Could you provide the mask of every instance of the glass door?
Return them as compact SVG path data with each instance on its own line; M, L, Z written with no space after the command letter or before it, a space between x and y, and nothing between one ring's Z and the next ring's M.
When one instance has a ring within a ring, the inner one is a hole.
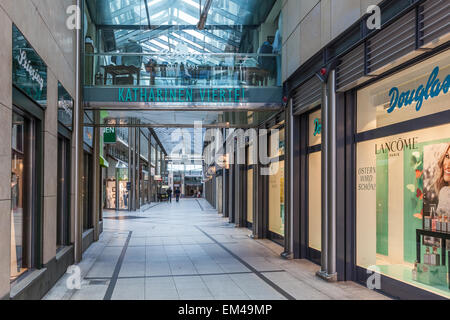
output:
M69 229L70 197L70 141L60 135L58 138L58 177L57 214L57 249L69 244Z
M12 129L11 196L11 255L10 260L11 264L10 281L13 282L32 267L32 247L33 243L32 238L33 209L34 163L34 121L26 116L19 113L13 112L12 119Z

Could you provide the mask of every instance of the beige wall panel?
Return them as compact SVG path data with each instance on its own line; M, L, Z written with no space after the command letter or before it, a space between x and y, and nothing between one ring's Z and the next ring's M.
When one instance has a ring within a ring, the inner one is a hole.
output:
M305 62L321 49L321 8L320 4L315 6L301 23L300 28L300 60L303 64Z
M56 208L57 206L57 199L55 195L51 197L44 197L44 208L43 231L43 263L46 264L55 257L56 253L56 224L57 218L56 216L57 212Z
M333 39L338 36L348 28L360 18L361 14L361 0L341 0L337 1L331 1L331 12L332 34Z
M11 200L2 200L0 203L0 244L0 254L2 258L0 261L0 298L4 297L9 293L10 287L10 258L11 250L10 246L11 230L11 214L10 210L11 206Z
M44 137L45 141L44 146L44 196L57 196L57 174L58 146L58 142L57 137L45 131Z

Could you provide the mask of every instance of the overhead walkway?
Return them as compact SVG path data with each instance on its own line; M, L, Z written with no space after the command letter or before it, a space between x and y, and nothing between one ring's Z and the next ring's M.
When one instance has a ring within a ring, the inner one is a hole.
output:
M319 267L308 261L302 260L285 260L279 257L283 248L268 240L254 240L249 237L250 230L236 228L220 215L203 199L184 199L179 202L155 204L145 211L135 212L104 212L104 231L99 241L93 244L84 254L80 264L82 280L80 290L68 290L66 284L69 274L65 275L44 298L49 300L58 299L102 299L165 300L169 299L196 300L238 300L333 299L387 299L384 296L351 282L327 283L314 276Z

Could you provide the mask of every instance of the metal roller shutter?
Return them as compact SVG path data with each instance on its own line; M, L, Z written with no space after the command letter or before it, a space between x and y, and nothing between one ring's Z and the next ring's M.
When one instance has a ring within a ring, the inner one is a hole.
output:
M295 90L293 96L292 100L293 106L293 114L298 115L307 111L316 106L321 104L322 92L322 84L319 79L315 76L313 76L303 84Z
M416 10L412 10L378 33L367 41L367 68L368 74L373 75L380 74L388 69L405 61L420 53L416 51Z
M419 7L419 35L418 35L421 47L430 48L436 47L450 40L450 1L446 0L429 0Z
M336 81L337 91L341 92L345 91L361 82L367 80L367 77L365 77L364 44L362 44L353 50L349 53L342 57L341 62L336 70Z

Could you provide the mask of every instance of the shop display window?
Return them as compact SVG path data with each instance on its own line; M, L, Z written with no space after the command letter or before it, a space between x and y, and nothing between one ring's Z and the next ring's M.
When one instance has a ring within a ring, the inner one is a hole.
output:
M434 293L450 298L449 282L450 208L450 124L446 124L407 132L357 143L356 202L357 207L356 224L357 265L366 268L377 268L384 275ZM387 104L390 95L385 89L397 86L401 92L411 87L418 87L422 83L426 85L429 74L438 66L440 70L441 87L448 86L448 75L450 58L448 54L436 56L393 77L364 89L358 96L358 130L367 130L449 109L448 94L443 91L437 96L424 100L420 110L416 111L415 104L388 113ZM368 114L373 114L374 122L367 122ZM431 87L438 86L436 79ZM442 84L444 78L447 84Z
M249 169L247 172L247 220L249 223L253 223L253 202L254 198L253 189L253 179L254 169Z
M321 170L321 158L322 154L321 151L308 153L308 246L316 250L321 251L321 197L322 193L321 184L322 183L321 178L322 171ZM308 135L308 147L315 147L321 144L321 109L313 112L308 115L309 128Z
M271 171L276 173L270 176L269 177L269 188L268 192L269 200L269 231L283 238L285 233L285 228L284 224L285 220L284 188L284 161L280 161L278 162L274 162L270 165Z
M13 111L12 120L12 146L11 179L11 245L10 268L10 281L13 282L17 280L26 272L33 267L32 259L34 250L33 249L35 243L34 238L33 225L35 210L34 204L35 202L35 191L33 187L35 180L35 147L34 143L35 135L35 123L33 119L17 113Z
M450 85L450 54L446 51L406 70L398 73L386 79L359 91L357 96L358 102L364 102L364 106L358 105L357 124L357 129L358 133L367 131L437 113L448 110L448 92Z

